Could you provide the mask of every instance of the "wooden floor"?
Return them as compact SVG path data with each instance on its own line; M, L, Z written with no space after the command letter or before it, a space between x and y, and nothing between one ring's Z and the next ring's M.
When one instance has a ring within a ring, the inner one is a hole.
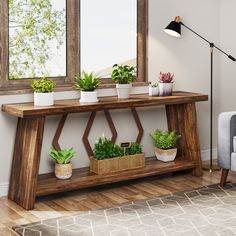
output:
M98 187L88 190L77 191L64 194L59 194L47 197L42 197L38 199L34 210L30 211L26 211L14 203L7 199L7 197L0 198L0 236L10 236L15 235L11 229L13 225L25 224L41 220L63 216L84 211L107 207L129 202L133 200L150 198L179 191L188 190L220 182L220 171L216 171L210 174L208 171L204 171L204 176L200 178L191 175L187 173L179 173L174 175L144 178L144 179ZM230 173L227 181L236 182L236 174Z

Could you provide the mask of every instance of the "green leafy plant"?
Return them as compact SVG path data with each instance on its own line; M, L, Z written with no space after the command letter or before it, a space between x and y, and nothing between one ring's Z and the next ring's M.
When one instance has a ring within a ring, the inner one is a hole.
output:
M150 81L149 86L156 88L154 87L158 87L158 83L151 83Z
M98 142L95 145L94 151L95 157L97 160L101 160L113 158L123 156L124 154L123 149L119 147L119 146L112 143L111 140L110 140L106 138L99 138Z
M125 150L125 155L133 155L143 153L142 147L143 148L141 144L135 143L131 143L130 147L126 149Z
M111 76L114 81L120 84L129 84L135 81L136 77L135 68L133 66L125 65L121 65L116 64L112 66L114 67L113 68L112 75Z
M41 79L35 79L31 81L31 86L34 92L39 93L48 93L53 92L54 88L55 90L56 85L57 84L53 81L49 79L45 78Z
M94 151L95 157L97 160L101 160L119 157L127 155L133 155L142 153L142 145L135 143L131 143L130 147L125 149L124 149L119 146L112 143L111 140L104 137L102 139L101 137L95 145Z
M75 156L76 152L73 148L67 149L57 150L53 147L51 147L51 151L50 156L59 164L68 164L73 157Z
M93 91L97 88L98 88L101 82L99 77L93 73L94 72L88 73L83 71L81 74L82 75L76 75L75 78L75 88L84 91Z
M176 131L168 131L162 132L161 130L157 129L154 133L150 134L154 142L155 147L165 150L175 148L178 140L181 136L176 133Z

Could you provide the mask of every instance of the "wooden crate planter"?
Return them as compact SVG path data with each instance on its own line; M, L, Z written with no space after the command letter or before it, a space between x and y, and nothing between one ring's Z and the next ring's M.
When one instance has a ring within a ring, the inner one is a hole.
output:
M139 154L126 156L102 160L98 160L93 157L90 157L90 171L95 173L98 174L103 174L108 173L121 171L145 167L145 160L144 153Z

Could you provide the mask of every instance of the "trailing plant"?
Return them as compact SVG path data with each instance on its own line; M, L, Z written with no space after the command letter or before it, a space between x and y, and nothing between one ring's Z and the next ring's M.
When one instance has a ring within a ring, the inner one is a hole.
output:
M73 147L69 149L56 150L54 147L51 147L51 151L50 156L59 164L68 164L73 157L75 156L76 152L73 148Z
M113 144L110 140L104 137L103 138L99 138L98 142L95 145L94 151L95 157L97 160L101 160L113 158L123 156L123 149L117 145Z
M169 73L171 72L165 73L160 72L159 82L162 83L173 83L174 81L173 82L174 76L174 74Z
M125 65L120 65L116 64L112 66L114 67L113 68L112 75L111 74L112 80L113 80L117 83L122 84L129 84L135 81L136 77L135 68L133 66Z
M133 155L143 153L142 147L143 148L141 144L135 143L131 143L130 147L125 149L125 155Z
M93 91L98 88L101 82L99 77L95 74L93 72L89 73L83 71L81 74L82 75L76 75L75 78L75 88L84 91Z
M34 92L39 93L49 93L53 92L54 88L55 90L56 84L54 81L47 78L42 78L44 79L35 79L31 81L31 86Z
M154 142L155 147L165 150L175 148L178 140L181 136L176 133L176 131L168 131L162 132L161 130L157 129L154 133L150 134Z

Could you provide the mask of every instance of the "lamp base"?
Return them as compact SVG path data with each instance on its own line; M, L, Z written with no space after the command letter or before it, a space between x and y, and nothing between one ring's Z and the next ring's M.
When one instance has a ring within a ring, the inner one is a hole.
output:
M211 166L210 163L207 163L203 165L203 170L205 170L209 172L210 173L217 171L220 171L221 168L216 164L213 163Z

